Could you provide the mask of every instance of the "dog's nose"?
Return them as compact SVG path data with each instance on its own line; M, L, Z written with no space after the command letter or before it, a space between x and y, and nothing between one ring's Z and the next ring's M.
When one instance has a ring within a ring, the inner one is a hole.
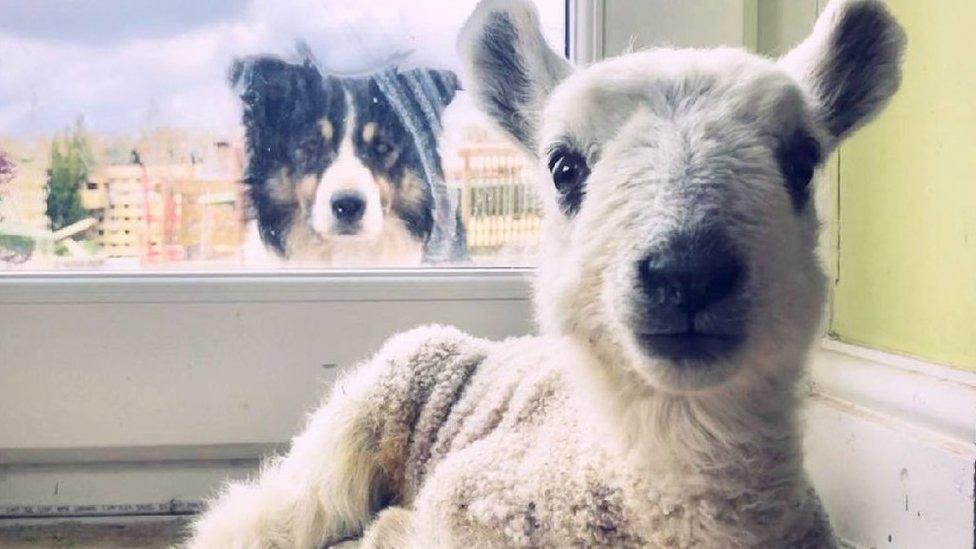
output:
M700 231L693 233L680 233L669 239L666 244L637 263L641 288L652 308L660 307L674 309L691 316L732 295L741 287L745 274L743 263L727 239L720 233L712 231Z
M332 196L331 203L331 209L336 219L340 222L346 224L350 224L358 222L363 216L366 204L362 196L356 193L343 193Z

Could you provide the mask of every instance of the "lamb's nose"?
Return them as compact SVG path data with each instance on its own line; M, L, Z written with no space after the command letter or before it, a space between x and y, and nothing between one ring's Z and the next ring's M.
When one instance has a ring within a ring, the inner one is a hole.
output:
M331 208L336 219L340 222L346 224L352 224L358 222L363 216L365 209L365 200L357 193L343 193L332 196L331 203Z
M693 315L730 296L739 290L745 277L745 270L740 258L723 234L715 231L697 231L689 233L677 233L664 245L637 263L641 288L652 308L663 307L676 309L688 315Z

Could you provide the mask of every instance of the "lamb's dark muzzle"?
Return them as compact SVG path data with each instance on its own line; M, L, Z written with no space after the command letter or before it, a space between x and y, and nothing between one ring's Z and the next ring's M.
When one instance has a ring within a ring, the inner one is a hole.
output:
M673 360L720 358L735 349L743 339L748 300L743 290L748 275L742 259L724 232L710 227L675 232L667 241L637 263L639 292L634 329L641 344L649 354Z

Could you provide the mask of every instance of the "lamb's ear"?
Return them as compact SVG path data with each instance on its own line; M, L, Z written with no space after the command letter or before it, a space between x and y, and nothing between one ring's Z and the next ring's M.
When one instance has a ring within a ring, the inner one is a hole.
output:
M832 138L832 146L869 121L883 108L899 86L901 78L901 63L906 41L905 33L881 0L832 0L818 20L810 37L781 59L779 64L794 75L807 89L817 103L818 117Z
M554 87L572 71L570 64L547 45L541 31L537 12L532 4L525 0L482 0L461 30L458 42L465 88L472 91L480 108L504 130L531 152L535 154L540 108Z

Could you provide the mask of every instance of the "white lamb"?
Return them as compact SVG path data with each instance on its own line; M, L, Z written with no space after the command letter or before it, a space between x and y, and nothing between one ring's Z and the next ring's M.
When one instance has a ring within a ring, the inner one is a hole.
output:
M815 254L818 226L808 187L815 169L838 143L878 112L897 89L905 35L879 0L838 0L830 4L808 39L778 63L735 49L695 50L656 49L629 54L576 71L544 43L534 9L523 0L483 0L467 23L459 40L468 75L465 82L489 116L539 161L539 189L546 206L545 247L538 273L536 300L542 335L492 343L437 325L394 336L379 353L339 383L285 456L267 465L256 481L231 485L195 524L191 548L319 547L358 537L366 547L592 546L831 547L834 543L829 523L803 471L796 385L817 329L825 282Z

